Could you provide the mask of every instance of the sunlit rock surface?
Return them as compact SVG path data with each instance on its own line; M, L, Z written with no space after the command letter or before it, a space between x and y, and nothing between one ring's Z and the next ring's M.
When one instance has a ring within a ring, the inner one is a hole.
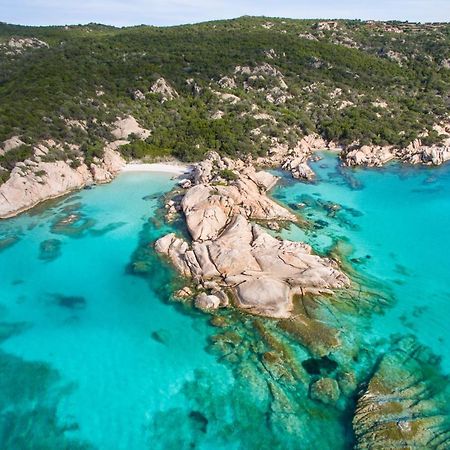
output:
M187 226L193 240L192 245L170 233L155 243L156 252L167 255L180 273L191 278L204 289L206 281L214 281L219 289L231 294L236 306L251 313L278 318L289 318L293 310L293 298L295 294L322 293L331 293L333 289L349 286L349 280L339 269L334 261L312 254L311 247L303 243L276 239L257 225L250 223L248 219L292 221L297 220L295 215L269 198L265 192L276 183L276 178L268 173L255 171L253 167L239 161L223 160L214 153L206 160L198 165L193 177L198 184L188 189L181 202ZM225 180L222 175L226 174L229 179L233 175L233 181Z

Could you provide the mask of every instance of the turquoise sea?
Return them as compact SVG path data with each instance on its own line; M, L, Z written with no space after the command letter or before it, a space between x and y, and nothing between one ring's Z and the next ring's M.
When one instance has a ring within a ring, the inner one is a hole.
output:
M177 223L169 227L162 221L159 199L175 185L168 174L124 173L110 184L79 192L41 206L16 218L0 222L0 447L7 449L66 449L83 448L110 449L339 449L351 448L354 441L351 425L353 398L343 399L337 408L310 401L307 388L312 374L303 369L305 361L312 360L309 350L280 332L273 322L226 311L213 320L207 315L169 300L170 293L181 283L168 265L154 254L151 243L172 228L182 231ZM316 184L303 184L280 172L282 179L272 196L302 215L311 224L307 230L294 226L282 231L283 237L309 242L317 252L327 253L339 244L351 268L391 299L388 303L361 318L356 314L342 316L344 342L358 341L359 354L383 352L391 336L412 334L441 359L441 372L450 374L450 332L447 324L450 312L450 166L431 169L393 165L379 170L341 169L335 155L323 152L322 159L312 165L319 177ZM295 383L275 382L272 370L269 377L263 360L278 347L283 356L277 370L286 381L284 371L294 374ZM355 361L355 371L363 372L368 357ZM342 355L335 359L341 365Z

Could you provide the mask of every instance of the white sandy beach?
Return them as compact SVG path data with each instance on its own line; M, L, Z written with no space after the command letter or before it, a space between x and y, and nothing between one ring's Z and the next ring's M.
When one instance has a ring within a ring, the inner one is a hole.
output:
M159 172L170 173L180 175L189 173L192 169L192 167L188 165L179 164L171 163L131 163L124 166L122 170L124 172L136 172L140 171L153 172Z

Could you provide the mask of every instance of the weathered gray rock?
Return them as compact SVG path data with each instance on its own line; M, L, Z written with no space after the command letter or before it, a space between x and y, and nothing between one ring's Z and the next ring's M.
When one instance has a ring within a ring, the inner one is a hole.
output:
M208 311L217 310L220 306L221 301L219 297L215 295L208 295L205 293L201 293L196 297L195 302L195 306L199 309L203 309L201 310Z
M142 101L146 99L145 95L141 90L137 89L133 91L131 95L132 95L133 100L140 101Z
M151 86L150 91L153 93L159 94L162 96L162 100L164 101L171 100L178 97L179 95L177 91L163 78L161 77Z
M119 140L127 139L132 133L141 139L146 139L151 133L150 131L145 129L141 127L134 117L130 116L126 116L125 118L119 119L114 123L114 129L111 131L114 137Z
M396 157L395 150L392 146L384 146L386 147L364 145L364 146L357 148L346 153L344 159L345 166L357 166L378 167L383 165L392 160Z
M379 167L395 159L409 164L440 165L450 160L450 123L445 122L434 126L434 130L440 134L443 138L442 143L429 146L423 144L421 139L417 139L412 142L405 148L398 149L391 146L380 147L380 146L365 146L347 149L342 156L344 165L351 166L358 166Z
M218 82L218 83L222 88L226 88L231 89L236 88L236 83L234 78L226 76L223 76Z
M279 143L277 139L273 139L271 148L269 150L269 156L265 157L261 157L256 160L257 165L272 167L280 167L284 170L290 171L294 178L310 181L315 180L315 175L313 171L307 163L314 151L331 148L331 143L327 142L317 134L311 134L304 137L298 142L294 148L289 148L288 145Z
M26 50L40 48L48 48L49 46L47 43L37 38L31 37L32 38L18 37L12 37L4 44L0 45L0 49L7 49L9 54L20 54L25 52Z
M14 136L10 138L3 142L2 146L0 148L0 155L1 155L22 145L24 145L24 143L18 136Z

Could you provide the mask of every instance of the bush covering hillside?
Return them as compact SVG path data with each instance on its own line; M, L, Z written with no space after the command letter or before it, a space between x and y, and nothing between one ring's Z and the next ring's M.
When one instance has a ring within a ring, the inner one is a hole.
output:
M111 138L109 125L118 117L130 114L152 133L143 144L132 143L124 148L124 153L131 157L170 155L186 160L197 160L210 148L232 156L244 153L265 154L273 136L294 145L301 135L315 131L327 139L346 144L354 142L405 146L448 113L450 85L450 24L428 25L368 23L355 21L340 21L336 23L244 17L236 20L211 22L196 25L162 28L144 26L120 29L96 24L66 27L25 27L0 24L0 142L17 135L27 145L50 138L63 143L80 145L79 151L88 156L96 153L102 142ZM162 94L150 92L151 86L162 77L178 95L165 101ZM11 48L11 39L30 39L23 49ZM9 171L11 164L10 157L6 165L0 158L0 164ZM436 133L430 132L428 140L438 140ZM29 152L17 151L18 159ZM82 122L83 126L74 126L74 121Z

